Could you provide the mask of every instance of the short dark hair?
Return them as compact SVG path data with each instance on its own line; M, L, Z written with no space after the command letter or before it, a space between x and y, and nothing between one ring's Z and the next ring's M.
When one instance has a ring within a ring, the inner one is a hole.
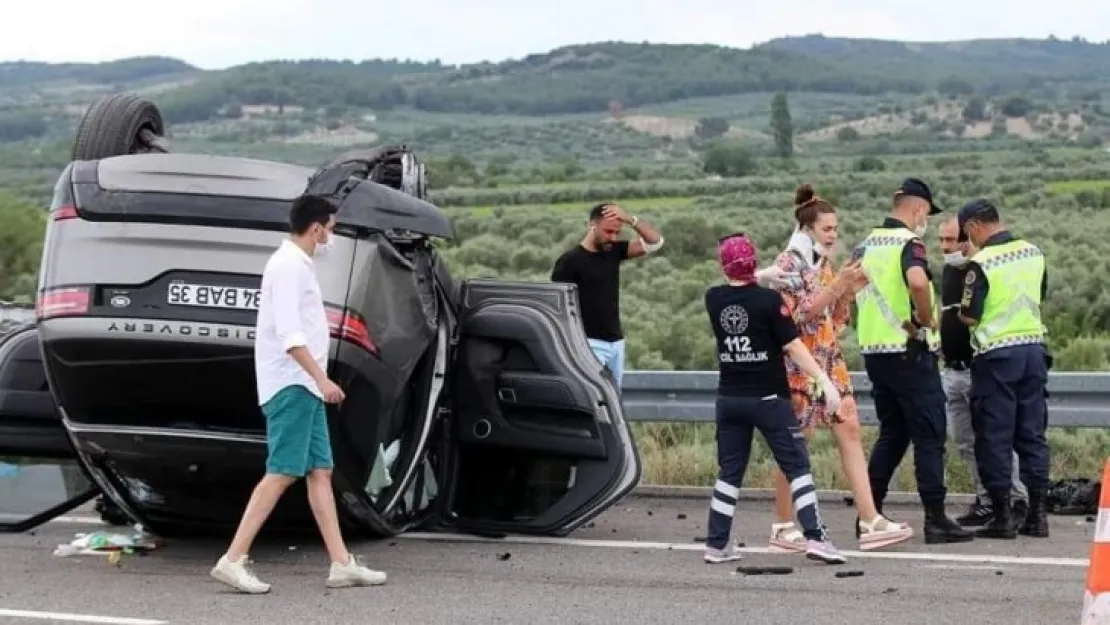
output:
M996 206L989 202L985 202L974 211L970 213L964 224L971 222L976 222L986 224L992 224L1000 222L1000 215Z
M601 219L605 208L613 205L613 202L604 202L595 205L590 209L589 216L589 222L597 221Z
M921 198L917 196L912 195L908 195L899 193L894 196L892 204L894 207L898 208L907 203L914 200L921 201L926 201Z
M304 234L314 224L326 225L332 216L337 212L337 208L332 202L321 196L310 194L303 194L295 199L292 204L289 215L289 221L292 233L297 235Z

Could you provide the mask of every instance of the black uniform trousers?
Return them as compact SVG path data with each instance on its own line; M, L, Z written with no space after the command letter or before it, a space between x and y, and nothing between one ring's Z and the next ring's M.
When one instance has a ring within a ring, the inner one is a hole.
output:
M936 353L921 350L889 354L868 354L863 357L866 371L872 386L871 392L879 425L879 435L872 451L868 467L869 479L876 504L881 506L893 476L911 444L914 448L915 476L921 501L926 507L942 505L946 497L944 462L947 427L944 395Z
M975 435L975 452L980 478L984 487L991 496L1004 497L1010 492L1013 451L1018 455L1021 481L1032 491L1044 492L1049 487L1050 451L1046 437L1047 417L1045 392L1048 374L1046 351L1042 344L1033 344L998 348L976 356L972 359L970 404Z

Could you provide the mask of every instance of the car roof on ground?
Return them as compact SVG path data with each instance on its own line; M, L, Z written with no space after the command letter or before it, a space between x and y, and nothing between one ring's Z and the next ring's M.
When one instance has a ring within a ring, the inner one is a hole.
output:
M101 187L107 190L126 191L141 191L257 198L279 200L291 200L304 192L309 178L316 170L303 166L248 158L177 153L163 154L156 153L119 156L102 159L97 162L97 178Z

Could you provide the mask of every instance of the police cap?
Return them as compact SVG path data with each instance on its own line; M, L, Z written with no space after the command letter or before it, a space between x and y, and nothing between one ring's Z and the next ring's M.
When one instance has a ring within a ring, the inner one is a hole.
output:
M969 240L964 228L968 220L978 217L984 217L995 222L998 218L998 211L996 206L989 200L985 198L978 198L968 202L960 208L957 214L958 228L958 241L963 242Z
M935 215L941 213L943 210L934 203L931 190L927 184L921 180L916 178L906 178L894 195L903 195L917 197L927 201L930 205L930 210L929 215Z

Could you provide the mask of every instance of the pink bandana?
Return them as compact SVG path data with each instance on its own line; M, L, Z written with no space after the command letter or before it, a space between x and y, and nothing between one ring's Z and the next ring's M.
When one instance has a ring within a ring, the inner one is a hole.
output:
M723 272L729 280L753 282L757 266L757 254L754 246L745 234L735 234L722 239L718 245L718 258Z

